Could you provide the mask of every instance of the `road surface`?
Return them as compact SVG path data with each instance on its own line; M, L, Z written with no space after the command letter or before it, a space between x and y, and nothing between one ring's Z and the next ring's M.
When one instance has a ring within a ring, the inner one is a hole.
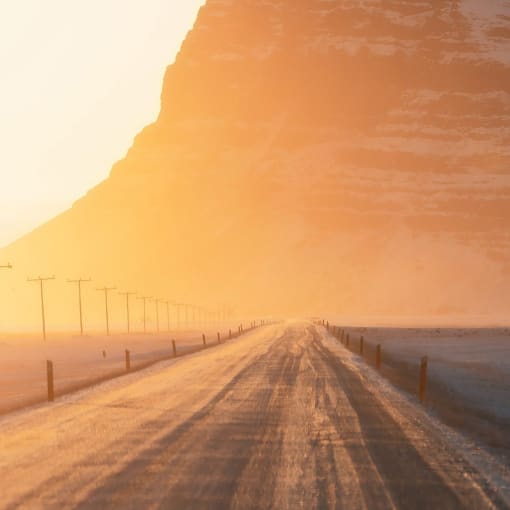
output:
M361 365L321 328L306 322L289 322L260 329L229 343L133 374L63 398L55 403L23 411L0 419L0 508L159 509L379 509L411 509L506 508L505 496L477 471L419 407L390 388L382 391L383 382L370 369Z

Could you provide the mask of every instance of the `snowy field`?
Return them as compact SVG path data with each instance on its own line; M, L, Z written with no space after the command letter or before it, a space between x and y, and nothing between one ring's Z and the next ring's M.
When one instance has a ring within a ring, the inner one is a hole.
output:
M45 399L47 394L46 377L46 360L51 360L54 365L55 391L57 395L85 386L97 381L125 373L125 349L130 350L132 370L162 358L173 356L172 339L176 340L177 354L180 355L202 348L202 330L174 331L158 334L142 335L138 334L105 336L97 335L88 336L52 335L45 343L40 336L32 335L0 336L0 413L20 408ZM217 345L217 329L205 332L208 345ZM230 327L235 335L238 327L231 324L218 326L223 338L227 337Z
M355 350L360 335L364 335L366 343L373 345L380 343L382 347L382 360L395 371L406 374L408 389L418 390L418 367L422 356L427 356L429 360L428 370L429 384L428 401L443 415L449 410L449 418L462 428L467 428L478 433L485 429L489 443L494 442L494 446L501 446L502 442L507 450L510 446L510 382L510 329L506 328L419 328L358 328L347 328L351 333Z

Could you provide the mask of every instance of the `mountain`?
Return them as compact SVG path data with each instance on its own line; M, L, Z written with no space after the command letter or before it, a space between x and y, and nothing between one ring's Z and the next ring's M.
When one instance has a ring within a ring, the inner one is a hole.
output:
M211 305L228 302L240 313L339 313L362 317L369 315L422 315L461 316L505 314L510 303L510 2L501 0L364 0L208 0L165 76L159 118L138 135L125 158L114 165L110 175L69 210L4 250L0 255L27 270L67 276L82 273L154 294Z

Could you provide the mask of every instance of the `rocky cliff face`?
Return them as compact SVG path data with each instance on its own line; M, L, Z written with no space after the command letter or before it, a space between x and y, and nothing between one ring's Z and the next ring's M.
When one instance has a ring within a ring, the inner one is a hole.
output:
M327 311L355 314L497 314L510 307L510 3L502 0L391 0L208 0L164 81L159 120L139 134L125 159L114 165L111 176L66 213L10 247L5 255L28 266L34 250L41 254L38 265L53 272L82 271L158 293L210 304L231 301L239 310L297 312Z

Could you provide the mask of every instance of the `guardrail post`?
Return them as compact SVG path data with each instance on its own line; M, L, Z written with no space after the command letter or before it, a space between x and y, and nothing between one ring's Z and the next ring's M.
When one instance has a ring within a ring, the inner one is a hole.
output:
M47 384L48 402L53 402L54 400L54 379L53 362L49 360L47 362Z
M428 359L426 356L421 359L420 370L419 398L422 403L425 399L426 394L427 378Z
M378 344L376 347L376 368L379 370L381 366L381 344Z
M173 356L175 359L177 356L177 352L176 341L174 340L172 340L172 344Z
M364 354L364 338L362 335L360 338L360 347L359 345L360 351L360 355L363 356Z
M130 353L130 351L126 349L125 352L125 361L126 371L129 372L131 368Z
M206 337L204 333L202 336L203 344L203 345L205 348L207 344L206 341Z

